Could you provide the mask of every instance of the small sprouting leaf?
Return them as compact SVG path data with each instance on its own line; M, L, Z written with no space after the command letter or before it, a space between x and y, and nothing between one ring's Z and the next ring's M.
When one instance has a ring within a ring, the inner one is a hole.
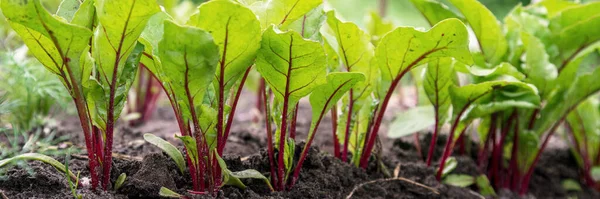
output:
M197 147L195 139L189 136L178 136L176 135L175 137L181 140L186 148L187 154L191 159L192 165L193 163L195 167L196 165L197 167L199 159Z
M161 187L159 193L159 194L161 197L172 198L182 198L182 195L175 192L165 187Z
M310 11L322 4L323 0L280 0L276 1L258 1L252 4L251 7L254 12L257 16L263 29L265 29L272 25L278 26L283 30L287 30L289 25L298 19L302 17Z
M458 162L454 157L450 157L446 160L445 165L445 166L442 172L442 178L450 173L457 167L458 163Z
M185 162L183 156L179 150L174 146L170 143L155 135L146 133L145 135L144 133L144 140L158 147L170 156L174 161L179 169L181 173L184 173L185 167Z
M438 23L443 20L450 18L456 18L460 19L458 16L445 5L439 2L431 0L411 0L411 1L415 6L424 16L427 20L431 26Z
M306 40L300 35L294 31L282 32L273 27L264 31L261 48L256 61L257 69L272 89L276 98L280 101L284 101L284 96L288 97L288 103L292 105L297 103L299 99L309 94L313 91L315 87L325 81L325 76L326 60L324 50L320 43L314 41ZM290 110L294 106L289 106Z
M423 86L429 100L433 106L434 114L434 124L437 119L438 123L436 128L441 128L447 120L450 107L451 103L450 98L448 91L448 87L454 84L453 80L456 75L453 69L453 60L450 58L438 58L440 59L433 60L428 63L427 67L424 81Z
M592 167L591 172L592 178L596 181L600 181L600 167L596 166L597 167Z
M269 179L267 178L262 174L258 171L253 169L248 169L246 170L234 172L231 172L230 175L239 179L245 179L250 178L255 179L259 179L264 181L273 193L274 190L271 184Z
M475 178L475 180L476 184L480 191L478 192L484 196L496 196L496 194L493 187L491 185L486 175L481 175Z
M65 165L64 165L58 161L51 157L42 154L36 153L26 153L24 154L18 155L13 157L1 160L0 161L0 168L5 166L12 162L17 161L21 161L21 160L25 161L30 160L36 161L40 161L50 165L60 172L61 173L68 173L68 174L73 181L77 181L78 179L76 175L75 175L70 171L66 169Z
M127 177L126 173L121 173L118 177L115 183L114 188L115 191L118 191L124 183Z
M412 108L404 112L399 113L393 121L390 126L388 133L388 137L393 138L397 138L402 137L413 134L426 129L435 125L435 115L434 110L432 106L420 106L418 107ZM449 114L444 114L446 118Z
M460 20L456 19L447 19L437 24L427 32L422 32L418 31L413 28L404 27L400 27L389 33L382 39L380 44L377 46L375 56L382 75L382 79L386 81L390 81L412 69L417 66L428 62L435 58L446 57L454 57L455 59L468 65L473 63L468 46L468 33L466 28Z
M482 51L487 61L493 64L498 64L506 52L507 48L507 42L502 31L502 28L493 13L489 10L480 2L476 0L449 0L454 6L459 9L468 21L476 36L480 45Z
M445 184L447 184L459 187L467 187L473 185L475 182L475 177L469 175L459 174L451 174L444 177L443 182Z
M572 179L566 179L561 182L562 188L566 191L573 191L577 192L582 191L581 185L576 181Z

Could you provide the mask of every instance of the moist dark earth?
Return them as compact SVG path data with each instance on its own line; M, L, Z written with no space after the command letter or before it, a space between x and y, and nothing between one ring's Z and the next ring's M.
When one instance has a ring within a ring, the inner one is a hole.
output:
M380 133L383 157L381 161L386 167L390 176L386 176L379 166L378 161L372 158L367 170L360 169L331 156L331 122L327 116L322 124L305 161L297 184L289 191L271 193L263 181L250 179L242 181L248 186L245 190L225 185L217 194L215 198L408 198L485 198L477 193L477 187L460 188L439 183L435 178L435 167L426 167L422 157L426 156L431 135L426 133L421 133L419 141L423 154L418 153L413 139L391 139L385 137L387 130L383 129ZM114 151L118 154L114 159L111 179L113 183L121 173L125 173L127 178L123 186L118 190L92 192L88 189L83 188L76 191L85 198L159 198L158 191L161 187L166 187L179 193L186 193L191 187L189 172L180 173L173 161L156 147L143 141L143 133L152 133L174 143L178 143L172 136L178 130L170 107L160 107L150 121L141 126L133 127L121 124L115 137ZM555 144L543 154L531 181L529 194L520 198L600 198L600 194L593 189L585 187L579 179L579 170L568 148ZM249 169L255 169L269 177L269 162L263 147L266 143L264 128L258 121L256 111L252 110L253 100L240 101L240 107L224 155L229 170L234 171ZM72 198L65 176L50 166L37 162L30 162L26 168L16 167L9 169L0 179L0 198ZM458 167L452 172L457 174L480 175L476 163L476 144L472 144L465 153L455 151L454 156L458 161ZM76 118L68 117L58 124L59 135L71 135L70 142L83 148L83 136ZM310 124L310 117L301 117L310 115L310 107L305 103L301 103L297 126L297 147L295 151L300 152ZM71 158L70 169L75 172L80 171L82 177L89 176L86 154L76 154ZM571 179L581 183L583 191L571 192L565 190L561 184L565 179ZM434 155L436 161L441 155L446 138L442 135L436 144ZM519 198L519 196L505 190L496 190L499 198ZM210 196L187 195L193 198L214 198ZM392 105L390 112L399 110L401 105ZM386 124L393 118L393 114L386 114ZM64 162L64 157L56 157L59 161Z

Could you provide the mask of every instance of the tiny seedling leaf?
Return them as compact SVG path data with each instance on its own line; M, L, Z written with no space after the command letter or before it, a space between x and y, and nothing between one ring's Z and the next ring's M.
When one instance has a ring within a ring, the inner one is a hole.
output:
M494 189L491 185L486 175L481 175L475 178L475 180L476 184L480 191L478 192L484 196L496 196L495 190Z
M165 187L161 187L159 193L160 196L168 198L182 198L182 195L179 194Z
M459 187L467 187L473 185L475 182L475 177L469 175L459 174L451 174L444 177L443 182L445 184L447 184Z
M572 179L566 179L561 182L561 184L563 189L567 191L572 191L577 192L582 191L581 185L576 181Z
M264 176L263 174L256 170L252 169L248 169L246 170L234 172L231 172L230 175L239 179L248 179L246 178L258 179L263 180L267 185L271 191L274 191L269 179Z
M457 167L458 163L458 161L453 157L449 157L446 161L445 166L442 172L442 178L450 173Z
M127 176L126 173L121 173L118 177L115 183L114 190L117 191L120 189L126 180Z
M18 155L13 157L1 160L0 161L0 168L5 166L12 162L17 161L26 161L30 160L35 161L40 161L50 165L60 172L61 173L68 173L68 174L73 181L77 181L78 179L76 175L75 175L70 171L68 171L64 165L53 158L42 154L36 153L26 153L24 154Z
M185 161L182 154L181 153L177 148L170 143L155 135L146 133L145 135L144 133L144 140L156 146L162 150L170 156L176 164L179 169L181 173L183 173L185 169Z

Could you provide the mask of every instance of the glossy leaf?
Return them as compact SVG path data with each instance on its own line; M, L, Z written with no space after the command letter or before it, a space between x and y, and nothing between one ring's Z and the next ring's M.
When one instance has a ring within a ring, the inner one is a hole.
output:
M185 167L185 161L182 154L181 153L177 148L170 143L155 135L146 133L145 135L144 133L144 140L156 146L162 150L170 156L176 164L179 169L181 173L184 173Z
M306 40L297 33L292 31L284 32L279 31L275 27L271 27L264 32L262 41L262 45L256 61L257 69L272 89L276 98L281 101L285 98L289 98L288 104L296 104L300 98L304 97L314 90L317 85L322 84L325 80L326 59L323 47L317 42Z
M478 40L481 49L487 61L493 64L498 64L506 52L507 48L507 43L502 28L496 18L491 11L486 8L483 4L476 0L449 0L465 17L473 30Z
M435 58L446 57L454 57L459 61L469 65L473 64L468 47L468 34L465 26L457 19L448 19L439 23L426 32L421 32L414 29L406 27L400 27L389 33L382 39L381 43L377 46L375 56L384 81L391 81L397 76L410 70L417 66L428 62Z

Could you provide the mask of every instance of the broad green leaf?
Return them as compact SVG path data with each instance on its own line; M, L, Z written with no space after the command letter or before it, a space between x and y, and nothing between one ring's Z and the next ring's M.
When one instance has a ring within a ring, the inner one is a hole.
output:
M292 31L284 32L279 31L274 26L264 31L261 48L259 51L256 63L259 72L273 90L275 96L278 100L283 102L284 98L288 98L288 103L291 107L299 101L299 99L307 95L314 90L315 87L325 81L325 76L326 60L323 48L318 42L303 39L303 37L297 33Z
M59 76L67 88L69 88L68 84L80 85L82 80L75 76L82 73L78 63L82 53L87 48L92 32L85 28L67 23L63 20L51 15L41 4L39 0L10 0L2 1L1 8L4 15L15 32L19 34L33 55L49 70L53 73ZM74 75L74 79L69 78L70 75ZM71 93L74 97L78 97L75 93Z
M574 55L587 46L599 40L600 40L600 29L596 28L600 25L600 14L596 11L600 9L600 2L594 2L568 8L558 14L551 19L549 25L548 25L554 36L554 39L560 50L560 56L555 57L553 63L557 65L566 65Z
M89 30L93 30L95 23L98 23L94 20L96 19L96 9L94 6L94 0L84 0L79 7L79 9L75 12L73 17L71 21L71 24L82 26L88 28Z
M182 198L182 195L175 192L165 187L161 187L159 193L159 194L161 197L172 198Z
M378 12L371 11L367 17L366 22L367 30L368 32L371 36L371 41L373 45L377 46L379 42L384 36L384 35L393 30L395 26L394 27L393 23L382 19L377 13Z
M319 41L320 39L320 30L326 18L325 12L323 10L323 5L320 5L293 22L288 26L288 29L293 30L301 34L305 38L314 40Z
M558 14L565 9L578 6L579 5L578 3L564 0L544 0L539 3L539 4L545 7L547 12L548 17L553 17Z
M438 23L443 20L450 18L456 18L461 19L458 16L445 5L439 2L431 0L411 0L412 4L420 11L429 23L432 26Z
M118 177L116 181L115 180L114 190L117 191L118 191L125 181L127 177L126 173L121 173Z
M475 180L476 184L480 191L478 192L484 196L496 196L496 194L493 187L491 185L486 175L481 175L475 178Z
M577 157L579 165L583 166L582 158L588 158L593 161L597 156L598 147L600 147L597 143L600 143L600 133L599 129L600 125L600 112L597 108L599 103L597 99L593 98L589 98L581 103L577 108L567 115L566 120L569 124L570 128L573 138L580 148L575 148L575 146L572 146L575 151L574 155ZM585 150L585 146L587 146L588 157L581 157L582 153L581 154L578 152Z
M254 12L257 16L263 29L267 29L272 25L279 26L283 30L287 30L289 25L293 22L302 17L310 11L318 6L323 3L323 0L278 0L276 1L259 1L252 4L251 7Z
M185 161L182 154L181 153L177 148L170 143L164 140L163 139L152 134L148 133L144 134L144 140L158 147L170 156L174 161L182 174L185 170Z
M68 173L71 179L75 181L79 178L70 171L66 169L65 165L64 165L53 158L42 154L34 153L26 153L24 154L18 155L13 157L1 160L0 161L0 168L6 166L10 163L17 161L40 161L50 165L63 174Z
M261 28L258 20L251 10L240 4L227 0L214 0L202 4L199 8L199 13L191 17L188 25L197 27L210 33L214 39L219 48L219 53L220 57L214 80L215 90L219 91L219 84L223 84L224 93L228 93L229 89L234 85L241 76L252 63L256 56L257 51L260 47L261 33Z
M454 85L453 78L456 74L453 70L453 60L450 58L439 58L428 63L427 67L424 81L423 86L429 100L433 106L434 116L434 124L437 119L438 122L435 128L440 129L444 124L447 120L450 107L451 103L448 91L448 87L451 85Z
M170 21L164 21L164 37L159 44L159 50L160 58L165 75L169 78L171 84L182 108L183 115L193 121L202 116L196 110L203 102L206 90L212 83L219 57L218 48L210 34L203 30L197 28L186 26L180 26Z
M325 114L329 112L333 105L337 103L342 96L348 91L354 87L357 83L365 79L364 75L360 73L344 72L335 72L327 75L327 83L319 86L311 93L310 97L310 101L312 112L312 119L311 126L309 131L308 138L311 139L316 131L321 120ZM308 142L306 143L305 149L307 148Z
M502 86L492 86L492 91L488 94L482 97L475 103L470 111L469 111L466 119L470 120L490 115L496 112L510 110L514 108L525 109L530 109L539 108L541 105L541 100L537 91L534 86L520 82L511 82Z
M481 49L487 61L493 64L498 64L506 52L507 48L507 45L502 28L496 18L491 11L486 8L483 4L476 0L448 0L463 14L473 30L478 40Z
M378 78L372 74L377 71L376 65L371 65L371 60L374 56L373 47L371 43L371 38L367 33L362 30L355 24L351 22L343 22L336 18L335 14L332 10L327 13L327 24L335 38L338 44L337 51L342 64L342 68L349 72L359 72L364 74L367 80L358 84L353 90L354 94L353 99L358 99L366 97L370 94L372 78Z
M216 128L217 123L215 120L218 116L217 110L216 110L209 105L207 104L203 104L196 108L197 110L200 114L199 122L201 131L207 143L207 147L211 150L217 146L216 139L217 135ZM224 113L228 114L230 109L226 109Z
M541 117L537 121L534 128L537 134L541 135L545 132L556 122L564 118L567 114L573 110L582 102L590 96L600 91L600 81L596 81L599 76L600 78L600 68L596 68L594 72L582 75L577 77L570 87L557 91L540 112Z
M473 64L468 47L468 35L467 30L463 23L457 19L447 19L437 24L427 32L421 32L412 28L404 27L400 27L389 33L382 39L380 44L377 46L375 56L381 72L382 79L385 81L390 81L412 69L417 66L428 62L435 58L446 57L453 57L459 61L469 65Z
M219 156L216 150L217 149L213 150L212 150L215 155L218 164L222 171L222 176L223 180L221 185L218 186L231 185L237 187L241 189L246 189L246 185L242 183L240 179L235 176L230 175L232 172L228 169L226 164L224 160Z
M508 77L512 77L516 80L523 80L526 78L525 74L521 73L519 70L509 63L503 62L498 65L492 68L484 68L477 65L469 66L463 65L465 64L456 63L456 69L461 72L470 74L479 77L484 81L503 79L505 79Z
M435 125L435 117L434 108L431 106L421 106L412 108L404 112L399 113L396 117L392 122L388 132L388 137L393 138L398 138L413 134L419 132Z
M527 74L527 78L526 82L532 83L534 85L538 88L543 98L550 93L553 88L553 80L557 79L558 73L557 68L553 64L549 62L549 57L545 50L544 44L540 40L533 36L525 32L522 32L521 35L525 47L526 52L525 56L527 61L523 67L525 74Z
M475 177L469 175L459 174L451 174L449 175L448 175L443 179L443 183L459 187L467 187L473 185L475 182Z
M199 162L197 161L200 161L197 148L196 140L193 138L189 136L178 136L176 135L175 137L181 140L183 143L187 152L187 154L190 158L193 165L196 166L197 166Z
M63 0L59 5L56 15L57 15L65 19L70 22L73 18L75 14L79 8L82 3L80 0Z
M453 85L449 86L449 92L452 104L453 110L453 120L460 119L471 105L472 105L478 100L491 93L495 89L499 89L510 84L512 84L515 82L497 81L490 81L477 84L471 84L460 87Z
M249 179L247 178L253 179L257 179L262 180L265 182L272 192L274 191L269 179L267 178L258 171L253 169L248 169L243 171L231 172L230 174L231 176L240 179Z

